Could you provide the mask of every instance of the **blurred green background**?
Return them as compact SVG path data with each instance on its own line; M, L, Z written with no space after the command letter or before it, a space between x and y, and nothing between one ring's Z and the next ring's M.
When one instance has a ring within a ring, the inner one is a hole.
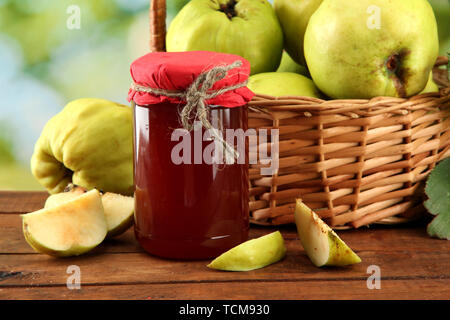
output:
M71 100L83 97L99 97L127 104L126 97L130 82L129 65L136 58L148 52L149 31L148 22L149 0L0 0L0 185L0 190L34 190L43 189L32 176L29 169L29 160L33 151L33 147L45 123ZM450 7L449 0L430 0L438 20L441 55L450 51ZM67 27L67 21L73 13L67 10L73 4L80 9L80 29L71 29ZM188 0L167 0L168 12L167 21L168 25L178 11Z
M126 98L130 82L129 67L133 60L148 52L149 31L148 20L149 0L0 0L0 94L2 98L0 104L0 189L21 190L31 190L42 189L31 174L29 167L29 160L32 154L34 145L45 123L71 100L83 97L99 97L127 104ZM167 24L188 0L167 0L168 9ZM74 12L69 9L73 5L78 6L80 14L80 29L68 29L67 22Z

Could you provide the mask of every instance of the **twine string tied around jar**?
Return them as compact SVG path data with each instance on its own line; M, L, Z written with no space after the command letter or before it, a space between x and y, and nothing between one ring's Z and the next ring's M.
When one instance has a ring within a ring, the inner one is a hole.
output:
M130 87L137 92L144 92L156 95L161 95L174 98L179 98L187 102L180 112L180 119L183 126L187 131L192 131L195 121L200 121L203 127L209 130L214 139L221 143L224 147L227 155L237 159L239 155L238 151L228 144L216 128L214 128L208 118L209 110L206 100L214 98L228 92L247 85L247 80L231 86L221 88L217 90L211 90L215 83L223 79L230 70L240 67L243 63L239 59L228 65L218 65L205 72L201 73L193 82L186 91L178 91L155 88L140 85L133 82Z

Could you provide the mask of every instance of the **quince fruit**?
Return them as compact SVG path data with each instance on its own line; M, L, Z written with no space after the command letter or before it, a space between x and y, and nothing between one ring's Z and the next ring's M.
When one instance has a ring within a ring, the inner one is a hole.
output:
M338 99L368 99L378 96L408 97L416 94L423 90L439 52L439 44L436 20L432 8L427 0L390 1L384 0L345 0L341 1L323 0L308 22L304 37L304 53L308 68L314 82L321 91L331 98Z
M361 262L360 257L350 249L326 223L320 219L318 215L308 207L301 201L297 199L294 215L299 237L302 244L308 256L315 266L319 267L324 266L344 266L354 264Z
M285 256L286 250L283 237L279 231L277 231L258 238L249 240L238 245L227 251L212 261L207 267L220 270L229 271L248 271L264 267L280 260Z
M105 238L107 234L107 226L104 214L100 193L94 189L72 200L50 208L46 208L30 213L22 215L23 231L26 240L30 245L34 249L38 252L58 257L64 257L83 254L99 245Z
M284 36L284 47L294 61L302 65L306 66L303 50L303 45L304 35L310 18L321 4L323 0L273 0L274 8L280 22Z
M283 51L283 52L280 64L277 70L275 71L280 72L290 72L300 74L307 77L310 77L309 72L305 66L301 65L294 61L286 51Z
M433 78L433 74L434 73L430 72L427 83L425 87L420 93L421 94L425 93L438 92L439 90L439 89L438 85L434 82Z
M166 47L168 52L190 51L202 50L226 53L239 55L249 61L251 66L251 75L263 72L275 71L279 65L283 47L283 35L282 30L272 5L266 0L191 0L184 6L172 21L168 29L166 39Z
M247 87L254 92L274 96L303 96L320 98L321 94L311 79L299 74L290 72L268 72L266 73L260 73L249 77L248 83Z
M102 204L107 225L107 238L111 238L119 235L123 233L133 225L134 221L134 198L132 197L120 195L115 193L108 192L101 195ZM81 187L71 184L65 189L65 192L51 195L47 198L44 208L49 208L54 207L77 198L88 191Z
M40 183L52 194L62 192L67 185L72 182L87 189L95 189L127 195L133 194L133 159L132 136L132 110L127 106L102 99L78 99L67 104L63 110L47 122L36 144L31 160L31 171Z

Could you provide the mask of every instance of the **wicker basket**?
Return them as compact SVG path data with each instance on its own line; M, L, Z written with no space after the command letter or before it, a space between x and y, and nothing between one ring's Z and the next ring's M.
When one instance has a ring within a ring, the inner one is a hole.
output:
M427 93L408 98L378 97L368 100L324 100L306 97L276 97L257 94L249 104L249 128L279 129L279 169L273 176L260 175L260 165L250 165L250 218L252 222L265 225L275 225L292 223L296 198L301 198L334 228L343 229L376 223L393 224L405 222L418 218L423 214L423 180L438 161L450 156L450 90L447 71L438 67L447 64L447 58L439 57L433 72L434 80L441 88L439 93ZM165 51L165 27L166 5L165 0L152 0L150 8L150 51ZM270 142L264 146L270 148Z

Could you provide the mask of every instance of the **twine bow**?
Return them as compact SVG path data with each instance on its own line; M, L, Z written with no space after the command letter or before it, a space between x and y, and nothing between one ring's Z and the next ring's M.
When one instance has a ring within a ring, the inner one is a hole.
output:
M175 91L149 87L140 85L133 82L130 87L136 91L150 93L154 95L163 95L169 97L179 98L187 102L180 114L181 123L186 130L192 131L195 121L200 121L203 127L210 130L215 140L217 139L225 148L226 153L238 159L239 153L224 140L216 128L213 127L208 118L209 111L209 107L206 103L206 100L214 98L223 94L241 87L246 86L247 80L237 84L216 90L211 90L215 83L225 78L229 70L240 67L243 63L239 60L227 65L219 65L207 71L200 74L188 88L186 91Z

